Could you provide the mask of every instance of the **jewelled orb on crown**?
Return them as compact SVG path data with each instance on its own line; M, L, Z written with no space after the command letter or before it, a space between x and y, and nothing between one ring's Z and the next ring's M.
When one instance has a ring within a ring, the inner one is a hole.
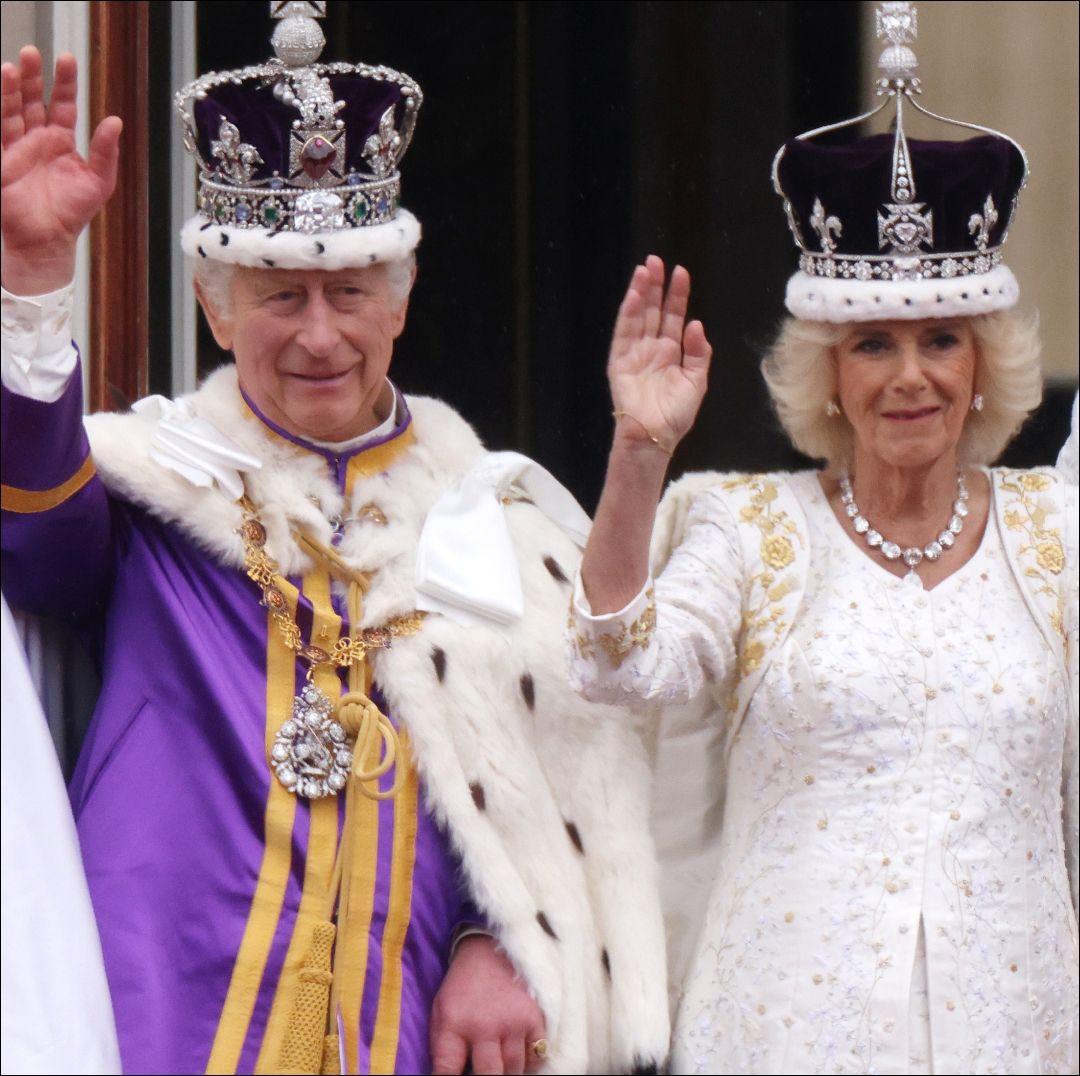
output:
M271 40L276 55L260 65L204 74L178 92L175 101L182 120L185 146L199 167L198 212L180 232L186 254L256 267L336 269L395 260L410 253L420 240L420 222L400 205L401 185L400 163L410 143L423 96L418 84L405 73L364 63L318 62L326 41L318 20L326 15L325 0L270 2L270 17L278 21Z
M917 34L917 9L908 2L880 3L876 15L876 34L888 43L879 57L876 91L882 102L864 114L800 134L780 147L773 164L773 185L783 201L788 224L800 253L799 269L789 280L785 299L789 311L799 318L840 322L974 315L1015 306L1019 292L1017 281L1002 259L1002 250L1028 170L1025 152L1012 138L990 128L941 116L919 104L922 87L912 46ZM905 104L939 124L965 129L976 136L957 141L908 139L904 127ZM840 145L822 143L818 137L856 126L891 105L895 111L893 132L865 137Z

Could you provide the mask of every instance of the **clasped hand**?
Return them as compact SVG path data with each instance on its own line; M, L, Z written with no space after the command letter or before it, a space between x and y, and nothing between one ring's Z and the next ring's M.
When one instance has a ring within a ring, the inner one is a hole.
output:
M470 1059L472 1071L477 1074L518 1074L535 1071L542 1059L532 1047L546 1035L543 1014L506 956L490 936L474 935L463 939L455 950L445 979L434 1001L431 1022L431 1044L433 1072L437 1074L460 1074Z

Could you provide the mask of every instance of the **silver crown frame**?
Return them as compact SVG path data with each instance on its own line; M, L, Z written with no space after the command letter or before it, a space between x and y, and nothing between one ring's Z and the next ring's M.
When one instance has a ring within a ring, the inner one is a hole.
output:
M773 158L771 175L774 191L782 198L788 225L801 252L799 267L811 276L861 280L903 280L945 278L985 274L1001 263L1001 249L1007 237L1007 229L996 246L989 246L989 233L998 218L998 211L989 195L980 213L972 214L968 224L975 243L975 251L932 252L920 248L933 245L933 213L917 200L916 181L903 124L904 101L927 117L946 124L1002 138L1015 146L1023 162L1024 176L1014 198L1009 220L1013 219L1020 191L1025 187L1031 170L1023 147L1009 135L986 126L942 116L924 107L917 99L923 88L915 72L919 62L909 44L917 37L917 9L906 0L880 3L875 13L876 36L889 42L879 56L876 95L884 99L873 108L852 118L812 129L796 136L796 140L803 141L860 124L895 102L891 201L882 204L878 216L879 247L888 251L883 255L837 254L833 234L842 234L842 222L815 200L810 225L820 238L820 252L806 247L792 208L779 182L779 166L787 147L783 144Z

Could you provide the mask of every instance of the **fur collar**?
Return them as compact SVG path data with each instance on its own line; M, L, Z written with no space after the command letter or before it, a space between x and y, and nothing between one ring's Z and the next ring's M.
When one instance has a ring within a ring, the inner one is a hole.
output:
M348 506L328 469L325 456L279 436L251 412L240 395L235 368L230 364L213 373L198 391L185 399L196 417L204 419L262 462L262 468L245 474L246 487L268 532L267 549L287 576L309 569L310 562L291 534L300 530L327 544L332 539L331 516L352 517L364 504L376 504L388 518L386 526L355 524L348 527L339 549L363 571L381 568L392 550L413 549L418 528L434 500L473 463L484 449L471 427L449 406L431 398L407 397L416 439L395 466L393 487L382 474L356 481ZM84 420L98 471L109 492L175 527L225 566L242 568L244 549L237 531L243 516L239 505L218 487L200 488L153 460L151 450L159 419L151 415L99 413ZM402 526L414 534L411 541L403 543Z

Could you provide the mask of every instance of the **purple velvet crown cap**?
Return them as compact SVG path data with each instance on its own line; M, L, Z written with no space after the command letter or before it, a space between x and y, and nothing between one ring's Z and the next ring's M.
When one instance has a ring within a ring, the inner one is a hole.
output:
M885 253L879 240L879 218L882 207L892 202L893 134L879 134L842 146L824 145L807 138L788 141L777 168L780 192L792 209L799 247L809 252L822 253L822 241L810 224L816 202L841 225L829 232L837 255L877 257ZM998 247L1006 235L1026 173L1025 161L1015 144L1001 136L983 135L960 141L907 140L915 189L914 203L924 205L923 213L932 212L933 241L922 246L927 253L971 253L977 250L971 227L972 216L983 213L988 195L997 211L997 220L989 229L986 247Z
M230 82L215 87L194 104L198 157L204 162L213 162L212 144L218 139L223 119L238 128L241 141L254 147L261 160L252 173L253 181L265 181L276 175L287 180L290 174L291 127L298 114L297 109L276 98L269 84L256 81L238 85ZM335 100L344 101L344 106L337 117L344 121L346 136L343 179L350 172L367 174L369 169L363 155L368 138L378 131L380 120L388 108L393 107L398 130L403 126L405 115L404 99L397 84L353 75L329 75L329 83Z

